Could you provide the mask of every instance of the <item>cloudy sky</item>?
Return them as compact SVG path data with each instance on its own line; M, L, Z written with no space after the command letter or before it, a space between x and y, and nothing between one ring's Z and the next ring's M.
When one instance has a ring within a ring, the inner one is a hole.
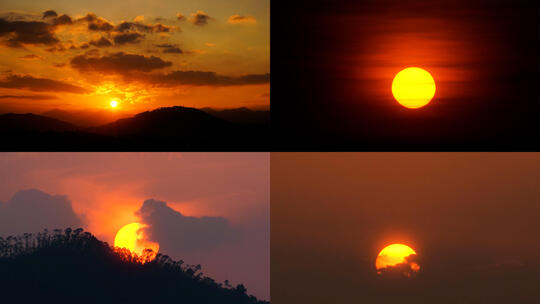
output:
M242 106L253 107L269 107L269 1L236 0L232 1L177 1L169 0L147 1L140 0L120 1L68 1L58 0L36 1L19 1L5 0L0 5L0 112L41 112L55 108L71 110L94 109L107 109L112 98L119 101L118 111L135 112L163 106L178 105L197 107L233 108Z
M537 275L540 270L540 243L538 239L540 208L540 155L533 153L273 153L271 157L272 277L272 300L277 303L512 303L531 303L538 299ZM421 269L417 279L394 281L377 278L375 260L381 249L392 243L406 243L417 251Z
M269 153L1 153L0 158L0 178L3 182L0 188L0 235L4 236L67 227L82 227L112 245L117 231L126 224L138 221L148 224L151 239L160 243L160 251L189 264L201 264L203 273L220 282L228 280L235 284L244 283L249 293L263 299L269 299Z

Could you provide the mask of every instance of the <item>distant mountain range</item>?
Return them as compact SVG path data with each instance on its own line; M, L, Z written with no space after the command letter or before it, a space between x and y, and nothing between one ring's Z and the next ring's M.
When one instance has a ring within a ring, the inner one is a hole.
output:
M220 151L240 150L261 151L268 149L269 135L269 111L254 111L244 108L228 110L199 109L175 106L144 112L131 117L119 119L113 122L97 126L88 126L88 120L82 120L83 124L77 124L76 115L70 117L69 112L58 110L47 111L44 115L28 114L8 114L0 115L0 131L5 149L12 150L53 151L58 150L106 151L129 150L133 151L160 150L174 151L178 150L187 151L191 150Z
M124 112L105 110L81 110L69 111L58 109L53 109L42 113L40 115L52 118L83 127L94 127L104 125L115 121L119 119L132 117L133 115ZM270 113L268 110L252 110L245 107L229 109L216 109L208 107L199 109L211 115L224 120L235 123L261 124L265 124L269 123Z

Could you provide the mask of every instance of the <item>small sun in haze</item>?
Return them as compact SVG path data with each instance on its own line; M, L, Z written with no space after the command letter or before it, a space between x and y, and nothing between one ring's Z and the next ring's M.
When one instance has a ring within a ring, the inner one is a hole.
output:
M111 100L110 103L110 107L115 108L117 108L119 104L120 103L116 100Z
M420 108L428 104L433 98L435 94L436 88L434 79L428 71L417 67L410 67L400 71L394 78L392 84L392 94L398 103L407 108L413 109Z
M416 260L416 252L409 246L402 244L392 244L382 249L378 255L376 261L376 267L378 275L394 275L410 277L420 270L420 266Z

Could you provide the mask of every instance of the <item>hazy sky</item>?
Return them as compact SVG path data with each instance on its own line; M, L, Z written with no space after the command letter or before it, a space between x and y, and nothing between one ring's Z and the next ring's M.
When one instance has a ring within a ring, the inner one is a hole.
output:
M2 54L0 61L0 110L31 111L38 112L54 108L71 109L86 109L107 108L111 99L117 98L120 103L117 111L136 111L163 106L177 105L224 108L245 106L252 107L267 107L269 103L269 1L177 1L167 0L149 1L135 0L113 1L8 1L0 3L0 50Z
M532 303L532 299L538 295L536 278L540 267L540 245L538 241L540 206L540 155L535 153L296 153L271 153L271 194L272 300L276 303L347 303L351 302L382 303L511 303ZM376 277L375 258L381 249L392 243L406 243L417 251L422 271L416 280L386 281Z
M189 264L201 264L203 273L221 282L227 279L235 284L244 283L250 293L265 300L269 297L269 153L1 153L0 158L0 178L3 182L0 186L0 235L29 232L38 232L45 228L52 229L80 225L101 239L112 244L115 234L122 226L135 221L142 221L150 225L153 238L160 242L160 250L175 259L182 259Z

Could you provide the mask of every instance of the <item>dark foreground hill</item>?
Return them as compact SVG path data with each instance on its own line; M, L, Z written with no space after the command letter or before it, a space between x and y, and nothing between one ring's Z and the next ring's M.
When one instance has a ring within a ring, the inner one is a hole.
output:
M202 274L199 266L187 265L180 261L174 261L167 256L159 254L154 260L142 264L137 257L133 256L126 250L118 251L81 229L72 230L68 228L64 231L56 230L52 233L25 234L18 237L0 238L0 302L5 303L144 303L229 304L268 304L246 294L246 289L243 285L233 286L218 283Z
M52 118L31 114L8 114L0 115L0 133L5 149L13 151L23 150L46 151L50 150L85 151L198 151L231 151L238 150L263 151L268 149L269 141L269 123L235 123L218 118L198 109L182 107L168 107L145 112L104 125L95 127L80 127Z
M79 128L75 125L52 118L47 117L30 113L26 114L18 114L10 113L8 114L0 115L0 129L3 133L6 130L16 130L20 132L70 132L77 131Z

